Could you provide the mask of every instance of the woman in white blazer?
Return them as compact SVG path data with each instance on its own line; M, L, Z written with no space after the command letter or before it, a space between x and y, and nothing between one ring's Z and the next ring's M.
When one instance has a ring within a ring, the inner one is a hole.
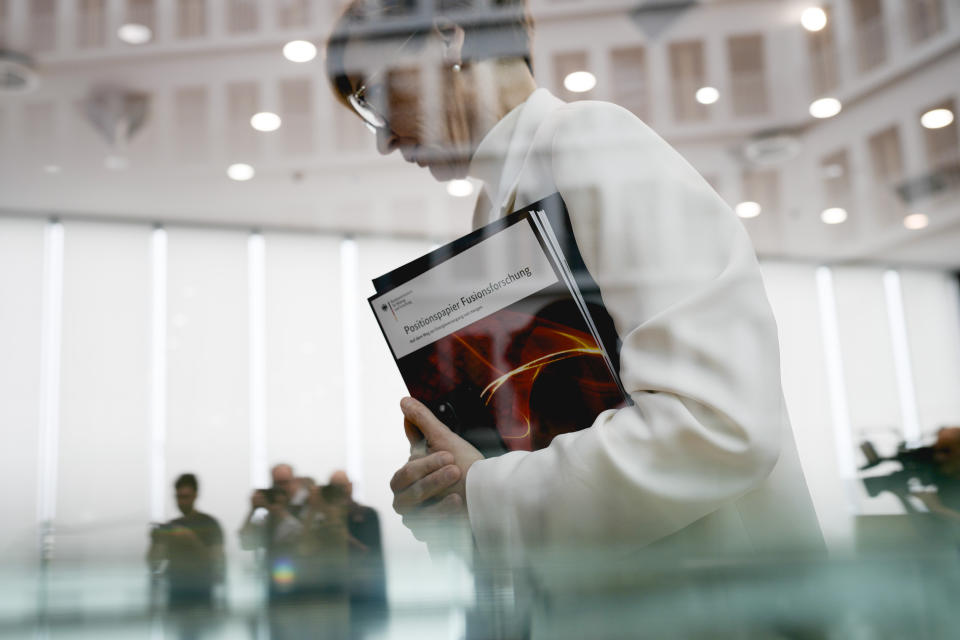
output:
M449 13L404 23L403 2L387 0L385 14L362 13L356 1L340 21L328 46L327 69L338 98L376 131L380 152L399 150L406 160L428 168L439 180L470 175L483 183L473 222L476 227L559 191L566 203L586 265L598 283L622 341L620 376L635 405L602 413L585 429L556 437L546 449L485 459L411 398L401 402L407 433L428 445L394 475L395 507L417 534L416 515L467 519L478 549L528 567L555 553L635 550L649 545L680 558L820 550L822 541L782 399L777 331L751 244L738 218L688 163L631 112L605 102L566 103L536 87L529 64L528 23L522 11L463 19ZM490 23L500 24L499 36L491 35Z

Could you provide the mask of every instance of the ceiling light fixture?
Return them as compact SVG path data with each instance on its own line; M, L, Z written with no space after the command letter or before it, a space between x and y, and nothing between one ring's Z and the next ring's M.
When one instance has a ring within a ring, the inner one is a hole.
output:
M122 42L132 45L140 45L148 43L152 39L153 35L152 30L146 25L135 23L128 23L118 27L117 36Z
M454 197L468 197L474 193L474 186L469 180L463 179L455 179L447 183L447 190L448 194Z
M230 179L237 181L247 181L251 179L255 176L255 170L251 165L243 163L238 163L229 166L227 170L227 174Z
M842 105L840 101L835 98L827 98L817 99L809 106L809 114L815 118L822 119L830 118L840 113L842 109Z
M828 208L821 213L821 219L825 224L832 225L840 224L846 221L848 217L848 215L845 209L836 207L837 208Z
M43 171L48 174L54 175L62 172L62 166L55 164L48 164L43 167Z
M260 112L251 117L250 124L256 130L262 132L273 132L280 128L282 121L278 114L270 112Z
M304 63L313 60L317 55L317 48L313 43L302 40L294 40L285 44L283 48L283 54L286 59L292 62L299 63Z
M700 103L706 105L711 105L717 102L720 97L720 93L718 89L709 86L705 86L697 90L696 95L696 100Z
M575 93L583 93L588 92L597 86L597 79L593 74L587 71L577 71L566 75L563 83L565 88L569 91Z
M761 205L756 202L750 201L745 201L736 205L735 210L738 216L745 219L755 218L761 214L762 210Z
M818 32L825 28L828 20L827 15L823 9L819 7L809 7L802 12L801 19L801 25L807 30L811 32Z
M929 223L929 219L927 215L920 213L915 213L906 216L903 221L903 224L906 229L913 230L918 230L926 228Z
M951 110L944 108L939 108L928 111L922 115L921 120L922 126L928 129L939 129L950 125L954 120L954 115Z

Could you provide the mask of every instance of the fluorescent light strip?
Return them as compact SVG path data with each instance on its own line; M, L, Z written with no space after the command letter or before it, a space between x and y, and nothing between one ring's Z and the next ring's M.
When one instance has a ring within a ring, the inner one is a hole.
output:
M345 238L341 243L341 294L343 350L344 392L344 417L347 441L347 472L353 483L355 498L362 501L364 497L363 454L363 445L361 415L360 372L359 362L360 354L357 326L358 318L357 310L359 303L359 272L357 244L353 239Z
M819 267L816 271L816 277L821 326L835 443L840 474L841 478L854 478L856 471L853 450L852 432L840 341L834 285L831 268Z
M37 517L45 536L49 532L56 515L57 477L59 457L61 341L62 337L62 300L63 278L64 230L60 222L50 222L45 229L44 268L41 349L40 431L39 435L38 488L38 504Z
M269 486L267 442L265 385L265 237L259 233L252 233L248 240L248 287L249 409L250 445L250 481L252 487Z
M903 437L908 443L920 441L921 435L909 346L902 296L902 288L899 272L892 270L885 272L883 277L889 325L891 333L894 361L900 402Z
M152 291L151 324L150 438L150 466L149 471L150 517L153 522L165 521L166 451L165 446L167 422L166 410L167 394L167 231L158 227L153 230L151 237L151 287Z

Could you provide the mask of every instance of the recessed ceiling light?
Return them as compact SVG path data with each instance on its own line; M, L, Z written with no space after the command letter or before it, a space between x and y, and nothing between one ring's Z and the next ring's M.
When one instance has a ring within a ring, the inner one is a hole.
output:
M738 216L745 219L754 218L760 215L762 211L761 205L756 202L750 201L745 201L736 205L735 210Z
M447 191L449 195L456 197L468 197L474 193L474 186L469 180L463 179L456 179L447 183Z
M48 174L58 174L62 172L62 166L55 164L48 164L43 167L43 171Z
M715 87L706 86L697 90L696 95L696 99L700 104L709 105L716 103L719 99L720 93Z
M285 44L283 48L283 54L286 59L292 62L303 63L313 60L317 55L317 48L312 42L301 40L294 40Z
M255 175L255 170L250 164L238 163L228 166L227 173L228 177L236 181L246 181L252 179Z
M921 125L928 129L936 129L943 128L954 122L954 113L948 109L940 108L925 112L921 118Z
M569 91L575 93L584 93L593 89L597 84L597 79L593 74L587 71L577 71L567 75L564 80L564 87Z
M845 209L841 208L828 208L821 213L821 220L826 224L832 225L844 223L847 219L848 215Z
M136 23L128 23L119 27L117 33L117 37L122 41L128 44L135 45L140 45L145 44L151 40L153 35L152 30L145 25Z
M260 112L251 117L250 123L252 127L258 131L265 132L270 132L275 131L280 128L282 121L279 115L271 112Z
M926 228L929 223L929 219L927 215L920 213L914 213L906 216L903 221L904 227L910 230L918 230Z
M828 19L826 13L821 7L809 7L802 12L801 19L801 24L807 31L816 32L821 30L826 26Z
M835 98L824 98L814 101L809 108L810 115L816 118L823 119L830 118L838 114L842 109L842 105L840 101Z

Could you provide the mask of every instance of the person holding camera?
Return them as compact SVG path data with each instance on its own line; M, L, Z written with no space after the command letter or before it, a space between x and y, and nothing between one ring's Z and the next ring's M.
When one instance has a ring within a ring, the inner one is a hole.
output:
M148 560L154 571L164 567L168 585L168 605L172 608L187 606L212 606L214 587L225 580L225 566L222 529L217 520L211 516L196 510L195 505L198 493L198 481L193 473L184 473L175 480L176 502L182 516L160 525L155 526L151 532L151 543L148 553Z

